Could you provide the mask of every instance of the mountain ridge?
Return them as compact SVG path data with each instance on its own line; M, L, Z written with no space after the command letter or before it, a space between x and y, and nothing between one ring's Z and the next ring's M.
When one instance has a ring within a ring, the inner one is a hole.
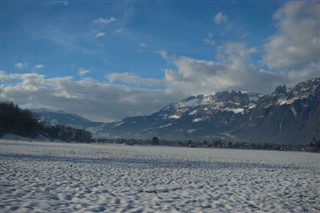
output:
M245 141L255 143L300 144L309 143L313 137L320 138L320 78L315 78L304 82L300 82L289 90L285 85L279 85L272 93L265 95L252 92L245 92L229 90L207 95L192 96L177 102L169 104L158 111L148 115L131 117L127 117L119 121L107 123L100 123L94 122L90 126L90 122L84 127L98 137L123 138L149 139L155 136L165 139L174 140L184 140L188 139L197 140L208 140L217 138L221 138L233 141Z

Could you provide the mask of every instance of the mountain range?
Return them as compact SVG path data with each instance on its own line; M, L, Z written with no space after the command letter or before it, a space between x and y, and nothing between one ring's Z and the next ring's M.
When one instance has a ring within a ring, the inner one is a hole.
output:
M95 122L87 119L79 115L72 113L68 113L61 110L52 110L41 108L39 109L32 109L33 114L37 117L40 121L50 125L59 125L68 126L81 129L86 129L92 127L98 126L104 124L100 122Z
M170 104L166 106L159 111L149 115L142 116L128 117L116 122L104 123L93 122L74 114L67 113L60 111L46 111L45 109L34 111L37 116L42 120L48 123L55 124L70 125L74 127L84 128L90 131L97 137L124 138L139 138L146 139L155 136L166 139L173 140L183 140L187 139L198 140L208 140L218 138L234 141L244 141L257 143L302 144L310 143L314 137L320 139L320 78L313 79L299 83L289 90L285 85L278 86L271 94L265 95L261 95L257 93L237 91L225 91L207 95L192 96L179 102Z

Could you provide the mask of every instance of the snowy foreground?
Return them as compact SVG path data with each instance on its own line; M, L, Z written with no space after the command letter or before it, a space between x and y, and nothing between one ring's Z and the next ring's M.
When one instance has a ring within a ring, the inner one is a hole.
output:
M0 212L151 212L320 212L320 155L314 153L237 150L160 147L152 146L147 147L133 146L81 144L50 143L32 142L19 142L7 140L1 140L0 197Z

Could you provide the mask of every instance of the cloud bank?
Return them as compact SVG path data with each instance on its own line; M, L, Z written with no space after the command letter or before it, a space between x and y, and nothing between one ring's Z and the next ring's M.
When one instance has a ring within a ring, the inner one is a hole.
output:
M3 85L1 85L1 99L12 100L21 105L29 107L56 109L62 109L68 112L73 112L91 119L99 121L110 121L120 119L128 116L149 114L166 105L169 101L174 101L176 97L165 95L162 90L135 88L130 88L125 86L121 86L109 83L102 83L89 78L80 80L76 80L69 76L58 78L49 78L43 75L37 73L19 74L12 74L1 71ZM12 85L7 83L9 82L19 82Z

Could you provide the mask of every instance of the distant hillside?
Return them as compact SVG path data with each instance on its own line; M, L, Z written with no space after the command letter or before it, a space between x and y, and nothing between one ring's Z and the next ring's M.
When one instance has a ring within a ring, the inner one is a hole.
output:
M52 139L57 139L67 141L90 142L92 137L90 132L80 129L58 125L49 125L41 122L37 117L33 115L32 111L20 109L18 106L10 102L0 102L0 138L8 134L12 134L24 137L35 138L39 136L46 137Z
M103 124L100 122L94 122L75 114L71 113L67 113L63 111L59 110L38 109L32 109L32 111L37 118L41 121L47 124L52 125L59 125L68 126L76 128L86 129L90 127L94 127Z

